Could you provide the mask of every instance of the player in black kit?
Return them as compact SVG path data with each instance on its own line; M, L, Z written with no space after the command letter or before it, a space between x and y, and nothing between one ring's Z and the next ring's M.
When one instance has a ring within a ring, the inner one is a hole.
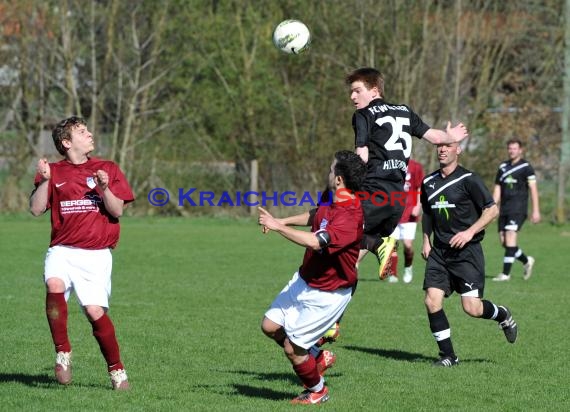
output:
M386 268L395 245L395 239L390 237L399 222L405 207L405 194L404 187L408 161L412 151L412 136L424 139L433 144L460 142L468 136L467 128L461 123L454 127L448 122L446 131L430 128L408 105L388 103L384 99L384 79L382 74L374 68L359 68L346 76L346 83L350 88L350 97L356 109L351 122L355 133L355 144L356 152L367 164L367 175L362 189L369 194L369 198L362 201L365 223L363 243L359 263L369 250L376 255L379 263L379 275L381 279L387 276Z
M508 342L515 343L517 336L517 326L508 308L496 305L490 301L482 299L485 283L484 257L480 243L484 236L484 229L498 214L498 209L492 197L479 176L458 165L458 155L462 152L458 143L437 145L437 151L440 169L427 176L422 183L421 200L423 211L423 240L422 255L427 261L423 286L430 329L438 345L440 358L434 362L434 366L450 367L458 364L458 359L454 351L451 339L450 325L443 309L444 298L450 296L454 291L460 294L463 309L469 316L497 321Z
M496 281L510 281L510 271L515 260L519 260L523 265L523 279L528 280L532 274L535 259L531 256L526 256L517 244L517 235L527 217L529 190L531 199L532 212L530 221L537 224L540 220L539 199L534 169L529 162L522 157L523 146L521 141L517 139L512 139L507 142L509 160L501 163L497 172L493 196L494 200L500 207L500 213L498 223L500 241L505 250L503 261L503 271L492 279Z

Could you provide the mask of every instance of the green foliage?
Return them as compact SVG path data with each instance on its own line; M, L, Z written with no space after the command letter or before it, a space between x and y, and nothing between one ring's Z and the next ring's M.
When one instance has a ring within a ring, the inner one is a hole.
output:
M488 141L517 135L530 144L538 136L530 160L547 175L556 167L560 131L558 115L550 109L560 104L561 28L561 3L554 0L513 2L391 1L361 0L357 1L183 0L122 2L115 0L101 2L21 0L16 6L6 7L6 28L14 21L22 29L2 38L0 55L4 64L0 113L4 129L21 137L17 158L7 168L28 168L40 154L40 138L60 119L73 113L85 115L96 138L98 154L118 161L140 196L158 180L170 186L182 186L178 178L201 179L199 175L169 172L171 162L235 162L238 175L230 190L248 186L249 161L259 160L260 184L266 190L315 190L322 186L321 170L327 167L333 151L352 148L351 107L343 77L356 66L377 66L386 76L386 100L410 104L432 127L444 128L447 120L466 122L471 132L472 162L503 157ZM280 53L271 43L273 27L286 18L298 18L307 24L313 37L310 49L297 57ZM427 143L415 142L414 156L426 164L432 156ZM0 140L0 158L10 158L12 148ZM549 156L543 156L540 147L553 147ZM18 170L17 179L23 179L26 171Z
M49 237L49 219L0 215L3 232L0 248L7 258L0 260L2 303L0 344L3 349L0 400L6 410L148 410L159 411L186 410L292 410L288 401L303 390L279 347L264 337L259 328L264 311L300 264L303 250L273 233L263 236L253 220L203 219L126 218L122 222L122 239L114 254L113 293L110 310L132 386L130 393L112 393L103 361L89 325L71 298L69 327L74 353L74 383L68 388L59 387L52 378L54 354L44 313L43 260ZM375 274L375 263L371 257L363 262L358 290L342 321L340 341L328 347L338 354L337 365L325 375L332 395L326 410L390 410L395 411L568 410L566 363L568 334L566 323L568 285L566 273L566 249L570 228L543 224L525 227L519 241L522 248L537 259L533 278L523 282L520 263L513 268L513 279L505 284L489 281L501 269L502 255L494 229L490 229L484 244L487 266L486 298L510 307L519 326L519 340L511 346L493 322L470 318L462 312L457 295L445 301L454 343L462 364L453 369L434 369L429 364L438 354L426 318L421 287L423 263L416 250L413 281L410 285L379 282Z

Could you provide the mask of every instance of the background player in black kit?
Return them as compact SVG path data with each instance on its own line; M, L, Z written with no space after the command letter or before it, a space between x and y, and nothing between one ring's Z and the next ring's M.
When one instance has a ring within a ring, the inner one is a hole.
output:
M527 217L529 190L530 192L532 211L530 221L537 224L541 219L539 205L539 199L534 169L528 161L522 158L523 150L522 142L517 139L512 139L507 142L509 160L501 163L497 172L493 194L494 201L500 206L500 213L498 223L500 241L505 250L503 262L503 271L495 277L493 281L510 281L510 271L516 258L524 265L523 279L528 280L532 274L535 259L531 256L526 256L518 246L517 235Z
M480 243L484 236L484 229L498 214L498 209L492 197L479 176L458 165L458 155L462 152L458 143L437 145L437 151L440 169L427 176L422 183L421 200L423 211L423 240L422 255L427 261L424 280L425 300L430 328L439 348L440 359L434 362L434 366L450 367L459 364L451 340L450 325L443 309L443 300L455 291L461 295L461 302L465 312L474 318L492 319L498 322L505 335L508 342L515 343L517 336L517 327L508 308L482 299L485 285L484 258ZM433 244L430 238L433 233Z
M350 97L356 109L352 119L353 128L355 133L355 144L356 152L367 164L367 175L362 189L370 194L371 198L362 202L365 219L364 238L359 263L368 250L375 254L379 263L379 277L384 278L387 274L386 267L395 245L395 239L390 237L399 222L405 207L405 199L400 203L391 196L403 196L407 165L412 149L412 136L423 138L433 144L459 142L468 136L466 127L461 123L454 127L448 122L447 131L432 129L407 105L384 102L384 79L382 74L374 68L359 68L346 76L346 83L350 88Z

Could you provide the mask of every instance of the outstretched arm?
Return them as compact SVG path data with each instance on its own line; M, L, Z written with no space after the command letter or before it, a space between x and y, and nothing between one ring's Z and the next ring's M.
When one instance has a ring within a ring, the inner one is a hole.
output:
M451 128L451 122L448 121L446 131L430 128L423 136L423 138L434 145L443 144L458 143L462 141L468 137L468 131L466 127L462 122L457 125Z
M316 250L320 250L321 246L317 238L314 233L293 228L283 223L278 219L274 218L269 212L258 206L259 214L259 218L258 223L263 226L265 234L269 230L275 231L279 233L287 239L301 246Z

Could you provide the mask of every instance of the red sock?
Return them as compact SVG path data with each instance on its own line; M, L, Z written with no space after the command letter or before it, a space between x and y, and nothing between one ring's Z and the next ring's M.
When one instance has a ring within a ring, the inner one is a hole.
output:
M390 269L391 275L397 277L398 259L398 253L393 251L390 257Z
M64 293L46 293L46 314L56 352L71 352L71 347L67 332L67 323L68 315L67 304L65 300Z
M293 365L293 369L303 384L307 388L311 388L319 384L321 378L318 372L316 361L314 357L309 355L306 361L301 364L297 365Z
M92 323L93 335L99 344L102 353L107 363L109 372L110 371L124 368L122 363L121 363L118 343L115 334L115 330L111 320L105 313L102 317Z

